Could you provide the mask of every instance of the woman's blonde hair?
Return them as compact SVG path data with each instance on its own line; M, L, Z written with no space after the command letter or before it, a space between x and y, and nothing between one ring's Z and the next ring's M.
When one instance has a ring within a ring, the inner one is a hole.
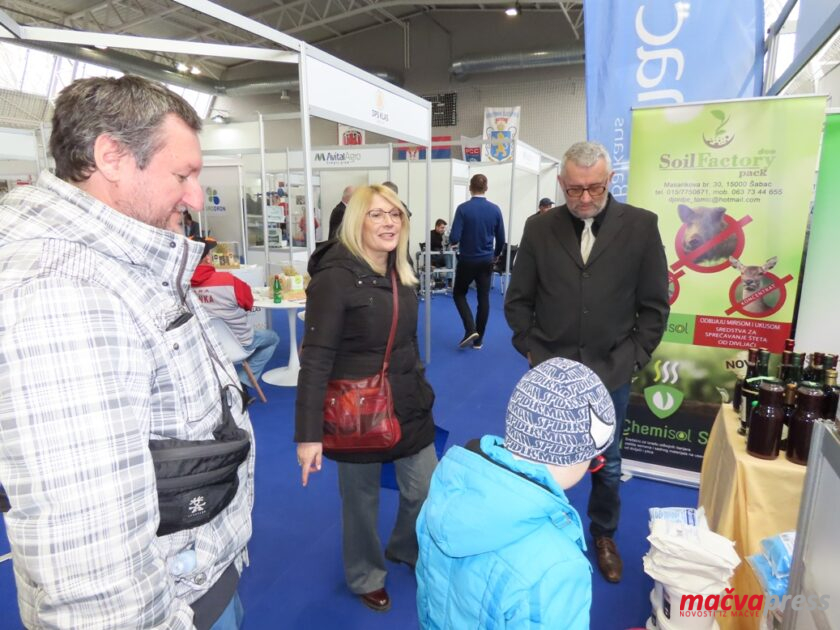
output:
M363 234L364 222L371 207L374 195L378 194L400 211L402 218L397 247L394 253L396 270L401 283L406 286L418 285L418 281L408 258L408 243L410 227L407 211L398 197L389 188L379 185L370 185L357 188L348 203L338 234L339 241L355 256L364 261L376 272L385 275L387 270L379 265L367 254L363 244Z

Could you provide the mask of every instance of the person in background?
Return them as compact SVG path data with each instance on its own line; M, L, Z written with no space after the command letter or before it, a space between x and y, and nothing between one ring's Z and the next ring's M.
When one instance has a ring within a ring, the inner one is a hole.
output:
M505 315L513 334L513 344L532 367L552 357L563 357L583 363L600 377L613 397L617 420L616 435L621 435L633 374L645 365L662 338L669 312L667 263L655 213L616 201L607 190L613 175L608 151L598 142L580 142L567 149L558 179L566 195L566 204L527 219L505 300ZM619 523L621 458L618 440L605 452L606 466L593 476L588 511L600 571L608 582L620 582L623 566L614 538Z
M307 230L306 219L306 215L303 213L298 221L299 235L294 244L304 246L306 245L306 236ZM317 216L313 216L315 230L317 231L320 226L320 222ZM318 210L313 208L313 212L317 215Z
M434 228L430 233L429 246L431 252L439 252L431 255L431 265L434 267L447 267L446 258L442 253L444 249L444 235L446 230L447 222L442 219L437 219Z
M198 223L194 221L189 211L183 211L183 227L184 235L188 238L196 238L200 237L200 227Z
M586 548L581 520L564 493L585 475L591 460L605 450L614 438L615 418L609 391L591 370L571 360L554 358L529 371L516 385L507 409L504 439L490 435L447 451L434 474L430 491L417 523L420 554L416 570L418 618L422 629L501 627L588 630L592 591L591 567L584 553Z
M347 186L343 191L341 201L335 206L331 212L329 220L329 232L328 239L332 239L336 238L338 230L340 227L346 209L346 205L355 190L355 186Z
M538 206L537 215L543 214L549 210L554 206L554 202L549 198L542 198L539 202Z
M431 251L441 252L444 248L444 235L446 230L447 222L442 219L437 219L434 228L430 233L429 247Z
M214 239L194 239L204 245L203 256L192 277L191 284L202 305L209 314L224 321L235 335L243 347L249 354L247 360L255 379L259 379L266 365L273 355L279 340L277 333L268 329L255 329L248 320L247 313L253 310L254 300L251 288L248 284L228 272L217 271L212 262L211 250L218 244ZM246 404L250 404L255 399L249 385L249 378L241 364L237 369L241 386L247 395Z
M418 552L415 526L437 459L434 447L435 429L432 414L434 395L418 353L416 278L407 255L408 217L396 194L384 186L371 185L358 188L350 200L337 239L325 243L310 257L305 329L295 409L295 439L303 486L307 486L309 475L321 469L323 454L337 462L342 511L343 560L346 584L370 609L386 612L392 605L385 586L386 570L385 559L414 567ZM381 371L393 316L393 296L390 274L395 268L398 278L398 323L387 375L403 437L390 451L349 453L323 452L323 411L327 384L330 379L361 378ZM400 497L396 523L383 554L377 528L381 462L394 462Z
M210 322L188 284L204 246L178 237L166 227L186 208L202 208L200 119L187 101L158 84L132 75L79 79L63 89L55 101L50 146L56 172L43 171L34 185L18 187L5 198L0 217L0 475L11 505L4 518L13 558L21 621L26 628L237 628L243 613L237 593L238 578L248 561L246 546L252 531L254 448L238 471L238 489L226 507L210 523L157 537L160 516L155 471L149 444L152 439L212 440L224 418L220 388L238 382L230 362L215 363L202 333ZM240 403L231 406L234 423L253 437L250 422ZM195 568L180 573L174 561L188 553L195 560Z
M450 235L450 244L458 246L458 259L453 290L453 298L464 328L464 335L458 344L461 349L471 345L475 349L481 349L484 335L489 316L489 296L493 264L498 260L505 245L505 229L500 207L485 198L488 187L487 178L482 174L476 174L471 178L469 188L472 198L457 207ZM476 286L477 304L476 315L474 319L466 298L469 287L474 281Z

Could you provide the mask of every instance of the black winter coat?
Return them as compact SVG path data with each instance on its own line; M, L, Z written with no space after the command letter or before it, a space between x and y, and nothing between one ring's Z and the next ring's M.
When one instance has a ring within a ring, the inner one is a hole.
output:
M323 407L327 381L331 379L368 377L381 370L392 318L392 293L390 279L375 272L363 261L356 258L338 241L327 241L314 252L309 263L310 283L307 289L306 318L296 402L295 442L322 442ZM415 454L433 442L435 433L432 412L434 393L425 376L425 371L419 357L416 332L418 304L414 288L399 284L399 316L388 376L402 433L401 441L392 450L373 453L332 453L325 450L325 456L338 461L361 463L384 462Z

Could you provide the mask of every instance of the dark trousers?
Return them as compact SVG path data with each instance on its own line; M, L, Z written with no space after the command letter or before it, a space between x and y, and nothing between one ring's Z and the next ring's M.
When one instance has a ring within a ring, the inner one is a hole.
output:
M476 332L483 338L489 316L489 296L493 262L489 261L478 262L459 260L456 267L456 273L453 290L453 298L464 327L465 334ZM474 319L466 298L469 287L474 280L476 284L477 296L477 306L476 315Z
M590 532L594 538L605 536L612 538L618 526L620 510L620 502L619 489L621 474L621 462L620 443L622 438L623 424L626 417L630 391L630 383L610 392L614 404L616 417L616 428L613 441L603 454L606 460L603 469L591 475L592 486L588 506L588 515L590 519Z

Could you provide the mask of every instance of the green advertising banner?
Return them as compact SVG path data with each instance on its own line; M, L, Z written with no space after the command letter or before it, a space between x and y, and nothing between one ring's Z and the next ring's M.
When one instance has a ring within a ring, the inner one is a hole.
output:
M796 350L800 352L818 351L840 353L840 329L837 325L837 314L840 310L840 293L837 289L837 271L838 245L840 241L840 212L837 207L840 194L840 113L831 113L826 118L815 199L807 250L806 263L800 296L796 327Z
M696 480L710 428L722 401L728 401L745 349L758 346L779 353L790 333L827 98L810 96L683 105L633 110L629 203L656 211L668 261L671 312L664 338L648 366L635 378L622 445L628 469L643 473L645 468L688 471L683 480Z

